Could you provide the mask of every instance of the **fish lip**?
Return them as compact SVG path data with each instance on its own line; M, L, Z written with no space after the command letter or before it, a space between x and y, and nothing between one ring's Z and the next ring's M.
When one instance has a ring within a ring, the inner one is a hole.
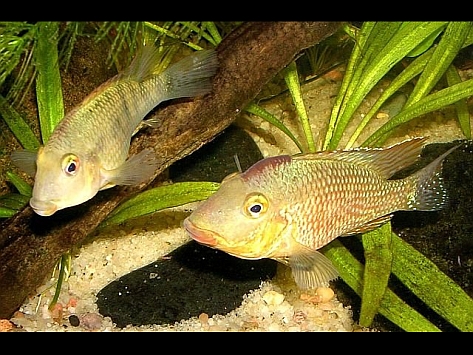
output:
M208 230L199 228L187 218L183 221L183 226L188 233L191 237L193 239L199 243L209 246L214 246L218 243L215 237L215 233Z
M43 201L32 199L30 199L30 205L34 211L36 213L41 216L50 216L56 212L58 208L58 206L54 203L50 201Z

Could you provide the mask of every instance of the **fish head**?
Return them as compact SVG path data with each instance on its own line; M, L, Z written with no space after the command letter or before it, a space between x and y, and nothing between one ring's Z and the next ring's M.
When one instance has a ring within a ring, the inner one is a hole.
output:
M223 180L218 190L211 196L197 207L184 221L183 225L191 237L198 242L213 248L221 250L231 255L246 259L258 259L270 257L277 246L279 237L286 226L286 221L280 217L271 197L267 192L257 189L250 185L243 179L241 174L236 173L229 176Z
M84 155L71 153L65 153L55 149L48 149L42 146L37 153L35 181L30 205L36 213L42 216L49 216L53 214L58 210L77 205L82 203L93 197L99 189L99 167L92 157L88 157Z

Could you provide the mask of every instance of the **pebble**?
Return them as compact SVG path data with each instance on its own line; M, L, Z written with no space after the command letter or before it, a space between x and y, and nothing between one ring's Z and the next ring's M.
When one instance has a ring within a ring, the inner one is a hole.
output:
M76 315L72 315L68 317L69 321L69 324L70 322L71 326L76 327L80 325L80 320L78 316Z
M285 297L284 295L273 290L267 292L263 295L263 299L267 305L279 305L283 303Z

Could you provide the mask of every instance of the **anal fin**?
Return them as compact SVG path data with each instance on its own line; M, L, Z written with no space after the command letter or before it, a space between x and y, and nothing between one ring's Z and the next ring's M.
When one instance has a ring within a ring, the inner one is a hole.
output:
M350 236L355 234L364 233L373 230L390 221L393 215L389 214L375 219L364 224L349 231L349 232L342 235L340 236Z

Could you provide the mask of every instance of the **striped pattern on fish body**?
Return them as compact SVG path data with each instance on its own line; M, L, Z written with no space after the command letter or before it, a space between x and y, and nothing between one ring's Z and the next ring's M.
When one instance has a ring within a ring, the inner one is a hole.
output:
M439 157L429 165L404 179L390 179L392 175L403 168L412 164L418 159L425 139L417 138L383 149L359 149L347 151L335 151L295 156L281 156L266 158L255 164L243 173L233 174L224 179L218 191L199 206L184 222L184 227L196 241L238 257L249 259L271 258L289 265L300 288L314 288L336 278L338 273L331 263L318 250L339 236L345 236L374 229L389 220L393 212L400 210L437 210L445 205L447 198L440 174L442 161L455 147Z
M159 48L145 47L135 58L128 68L96 89L63 118L52 134L48 142L35 153L20 151L12 153L12 162L27 172L36 176L30 205L39 215L48 216L60 209L80 204L92 198L98 191L117 185L133 185L141 183L151 178L157 167L157 161L153 149L147 149L127 159L131 138L143 121L144 117L156 106L163 101L183 97L191 97L206 94L211 90L211 79L218 67L217 56L215 50L199 51L172 65L161 73L154 73L160 61Z

